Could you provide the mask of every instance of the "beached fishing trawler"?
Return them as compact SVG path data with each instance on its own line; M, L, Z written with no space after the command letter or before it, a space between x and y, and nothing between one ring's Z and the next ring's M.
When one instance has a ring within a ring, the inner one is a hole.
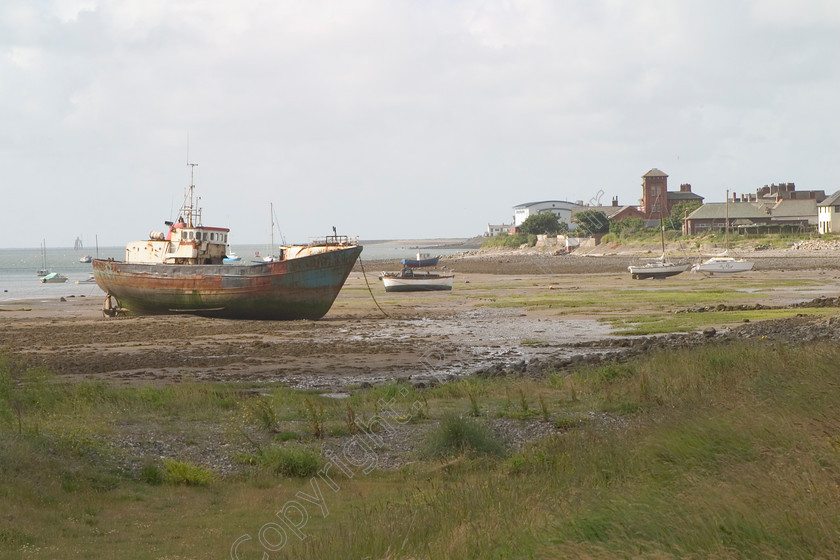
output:
M93 269L96 282L106 293L104 314L112 316L124 310L132 314L192 314L213 317L276 320L319 319L328 312L362 250L355 240L335 234L305 245L280 246L270 263L224 264L228 244L229 228L203 226L200 209L196 205L192 179L177 222L167 222L168 232L152 232L147 240L128 243L124 261L93 259Z

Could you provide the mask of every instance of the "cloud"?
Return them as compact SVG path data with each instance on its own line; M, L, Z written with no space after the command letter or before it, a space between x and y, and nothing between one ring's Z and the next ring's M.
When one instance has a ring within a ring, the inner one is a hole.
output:
M58 231L70 215L116 245L137 237L167 216L188 180L187 137L209 217L260 216L273 200L288 230L304 238L338 222L368 238L479 234L487 222L505 220L514 204L544 198L589 198L600 189L627 202L639 198L639 176L657 166L678 182L690 182L713 201L726 185L743 192L780 179L833 190L827 159L839 146L830 119L838 92L837 11L832 2L809 2L794 10L785 2L582 1L336 2L105 0L49 3L12 0L0 5L0 182L14 186L15 204L44 207L45 221ZM234 233L245 241L260 241L263 229L249 219ZM37 246L41 235L36 232L26 244ZM3 228L21 228L11 220Z

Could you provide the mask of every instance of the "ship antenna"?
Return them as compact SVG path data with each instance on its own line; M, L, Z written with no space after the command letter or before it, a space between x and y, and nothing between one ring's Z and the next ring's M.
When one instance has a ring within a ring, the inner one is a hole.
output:
M191 176L189 190L189 206L187 210L188 217L189 223L188 222L189 227L194 227L193 219L194 211L194 191L195 187L194 182L194 168L199 165L196 163L189 163L187 164L191 169Z

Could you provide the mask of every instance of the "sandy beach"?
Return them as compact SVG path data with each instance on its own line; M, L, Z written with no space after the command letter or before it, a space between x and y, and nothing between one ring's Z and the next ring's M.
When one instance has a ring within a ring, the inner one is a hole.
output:
M811 253L768 252L753 256L756 270L742 277L739 289L730 278L709 278L687 273L665 281L632 281L625 267L643 257L636 255L553 255L519 251L480 251L442 259L442 265L456 271L456 285L451 293L386 294L377 279L379 270L394 269L393 262L358 262L329 314L321 321L262 322L209 319L190 316L161 316L102 318L101 298L76 296L58 300L14 302L0 306L0 345L73 379L99 379L118 384L173 383L185 380L224 382L275 382L297 387L336 391L393 379L432 383L495 367L505 368L537 361L553 361L606 352L617 344L607 319L617 313L608 308L612 290L662 290L733 289L736 302L774 306L794 304L820 297L840 297L840 256ZM598 308L563 308L563 296L583 294L606 303ZM519 298L559 298L559 307L508 306ZM757 282L772 289L751 288Z

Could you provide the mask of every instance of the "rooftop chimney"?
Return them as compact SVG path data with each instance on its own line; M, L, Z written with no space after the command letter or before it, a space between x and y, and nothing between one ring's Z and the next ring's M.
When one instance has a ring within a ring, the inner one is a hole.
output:
M614 196L612 200L612 207L618 207L618 196Z
M686 183L687 184L681 184L680 187L680 192L692 192L691 189L691 185Z

